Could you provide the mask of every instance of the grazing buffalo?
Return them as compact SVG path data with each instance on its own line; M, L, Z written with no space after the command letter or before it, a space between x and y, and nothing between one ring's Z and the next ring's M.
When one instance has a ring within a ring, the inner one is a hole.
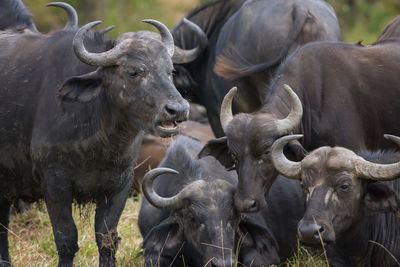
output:
M24 5L21 0L0 0L0 30L11 29L17 30L21 30L28 29L34 32L37 32L36 26L32 20L32 16Z
M78 251L77 230L72 217L72 204L74 200L79 203L93 202L97 205L95 219L96 242L99 248L99 266L115 266L115 255L118 244L117 225L133 181L133 170L144 131L164 137L172 136L179 132L177 123L187 119L190 105L181 96L172 83L174 44L171 33L162 23L152 20L145 20L160 31L161 41L143 36L132 36L116 41L106 40L102 33L89 32L98 22L92 22L77 30L60 31L48 36L36 34L19 34L9 31L0 33L0 136L0 172L1 214L0 257L3 265L7 267L10 261L8 250L7 231L10 203L17 198L29 201L44 198L52 225L59 258L58 266L72 266L74 255Z
M143 182L143 191L145 195L139 215L139 227L144 239L143 245L145 260L145 266L185 266L234 266L235 259L246 266L268 266L273 263L279 263L279 257L287 258L296 246L296 234L297 224L303 214L303 209L298 207L304 202L299 181L290 181L284 178L279 178L272 188L268 197L273 199L267 209L255 214L240 214L234 206L234 193L237 182L236 172L228 171L213 157L205 157L198 160L197 155L202 147L202 143L181 135L170 147L165 158L158 168L147 173Z
M303 133L305 137L301 142L308 151L324 145L339 145L355 150L369 149L375 150L392 146L390 142L378 140L386 132L400 134L400 125L395 115L400 113L400 106L397 101L400 97L400 40L393 39L377 43L372 46L363 46L356 44L325 42L307 44L295 52L285 61L277 72L271 84L269 93L262 108L256 112L249 114L240 114L232 116L231 104L233 96L229 95L223 109L221 109L221 122L227 137L211 141L201 155L212 154L221 159L226 167L235 164L240 178L235 200L239 210L256 210L265 203L263 197L276 177L276 172L271 162L270 147L276 139L289 133ZM302 149L298 142L288 146L287 151L292 159L302 157ZM296 92L294 92L283 85L290 84Z
M183 96L203 105L207 108L208 117L216 137L223 136L218 114L223 97L233 85L238 85L240 97L234 100L234 111L251 112L260 107L265 96L264 86L280 64L287 56L298 47L306 43L316 41L341 41L341 33L335 13L332 7L324 1L318 0L294 0L286 1L276 0L220 1L209 3L197 9L188 15L188 19L197 24L203 29L209 40L207 49L200 55L198 59L190 63L175 64L175 84ZM192 35L180 27L176 27L172 32L177 45L187 48L193 47L196 42ZM248 67L250 63L255 64L263 63L256 68Z
M341 147L321 147L311 152L300 162L295 162L287 159L283 152L284 146L302 135L289 135L276 140L272 147L272 160L277 170L282 174L291 179L301 179L307 201L305 213L298 226L298 235L301 241L309 245L316 246L324 245L328 253L328 258L332 266L397 266L400 255L400 245L398 241L400 225L400 180L394 180L400 176L400 152L363 152L359 155L348 149ZM400 137L386 136L388 138L400 145Z

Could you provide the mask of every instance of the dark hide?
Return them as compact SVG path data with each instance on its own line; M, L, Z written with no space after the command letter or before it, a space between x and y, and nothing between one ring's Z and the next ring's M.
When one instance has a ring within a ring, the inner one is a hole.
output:
M163 266L183 266L183 258L186 265L195 267L210 266L232 266L235 256L237 247L240 243L239 261L247 266L266 266L279 263L279 258L276 251L276 243L261 214L247 215L240 215L234 207L233 199L237 178L234 172L227 172L213 157L206 157L199 160L196 155L201 150L202 144L189 138L181 136L170 147L165 158L160 166L174 169L178 171L179 175L167 174L160 175L154 183L154 190L163 197L171 197L187 186L196 183L200 184L194 197L184 200L188 201L183 208L175 211L163 210L153 207L144 197L139 216L139 227L144 239L145 266ZM220 245L224 244L224 253L221 252ZM292 225L294 232L297 222ZM253 261L253 265L249 264Z
M338 148L323 147L312 152L302 163L302 180L305 194L308 194L305 214L299 224L299 236L306 235L301 239L320 247L320 239L316 240L315 237L310 237L301 230L316 224L322 227L321 236L327 250L329 262L333 266L399 266L389 253L390 252L396 259L400 259L400 245L398 241L400 233L400 180L377 182L356 177L352 178L353 170L343 165L328 165L339 158L343 158L341 152L335 152ZM382 163L392 163L400 161L400 154L393 152L377 152L373 153L365 152L359 155L371 162ZM312 166L304 163L309 157L313 157ZM331 193L330 197L326 196L329 189Z
M367 47L343 43L315 43L305 45L292 54L281 66L270 85L270 91L262 108L257 112L250 114L237 114L227 127L227 149L220 146L215 152L205 147L209 155L217 154L221 158L230 159L221 155L222 150L227 151L234 156L239 177L239 184L236 194L236 200L240 210L256 210L264 204L263 198L276 176L276 171L272 164L269 151L273 142L283 134L276 130L275 121L286 117L291 107L287 93L283 88L284 83L290 85L301 100L303 107L302 121L292 133L302 133L305 137L300 141L304 148L309 151L323 145L339 145L355 150L369 149L373 150L393 147L393 144L381 138L384 133L400 134L400 125L395 114L400 114L400 107L396 99L400 99L400 77L398 73L400 69L400 42L391 40ZM298 153L303 149L297 149L288 154ZM232 160L227 166L231 166L235 162Z
M189 106L176 90L172 82L172 61L164 45L157 40L132 36L116 66L95 67L82 63L73 52L72 43L76 30L59 31L50 36L4 32L0 33L0 122L0 192L4 197L0 216L2 225L7 226L8 206L15 199L33 201L44 197L52 225L59 257L59 266L72 266L74 255L78 249L77 230L73 221L71 207L73 201L84 203L91 201L96 202L95 232L100 257L99 266L115 266L115 254L118 243L117 225L133 181L133 171L144 130L164 137L173 133L161 129L162 123L186 120ZM106 51L116 46L113 41L104 40L101 33L90 33L84 42L89 51L96 53ZM0 241L1 260L9 261L7 235L2 235Z
M28 29L32 31L37 32L36 26L32 20L32 16L24 5L21 0L0 0L0 30L10 29L17 30L21 30Z
M306 43L316 41L339 41L341 37L340 29L334 12L331 6L324 1L316 0L295 0L287 1L271 0L265 1L251 0L245 2L242 7L238 9L244 1L218 1L213 5L209 4L204 8L187 17L199 25L207 34L209 38L209 47L199 59L192 63L181 65L175 65L177 72L175 76L175 83L179 91L186 97L205 106L207 110L210 123L216 136L220 137L224 135L219 120L220 106L223 98L231 87L238 86L238 96L234 101L234 112L251 112L259 108L265 97L267 91L263 85L267 84L270 78L284 58L298 47ZM186 33L176 31L174 36L180 36L177 42L179 46L192 45L188 48L194 47L193 37ZM248 65L264 63L254 68ZM216 19L213 14L220 14Z

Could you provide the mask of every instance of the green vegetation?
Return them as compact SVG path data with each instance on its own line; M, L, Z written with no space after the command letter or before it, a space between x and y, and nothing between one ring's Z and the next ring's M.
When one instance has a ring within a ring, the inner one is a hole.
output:
M334 8L337 14L343 34L344 41L354 43L363 40L365 44L370 44L375 41L385 26L396 16L400 14L400 1L396 0L327 0Z
M207 2L207 0L63 0L74 6L78 12L80 20L80 26L90 21L99 20L104 21L103 27L114 25L118 26L110 33L114 37L124 32L151 29L151 27L140 22L142 19L153 18L161 21L171 27L198 4ZM367 44L373 43L386 24L400 13L400 1L396 0L327 0L334 8L338 16L343 33L343 37L344 41L353 43L363 40ZM62 28L66 20L65 14L57 8L51 7L46 8L45 5L50 0L23 0L34 15L34 20L40 30L43 32Z

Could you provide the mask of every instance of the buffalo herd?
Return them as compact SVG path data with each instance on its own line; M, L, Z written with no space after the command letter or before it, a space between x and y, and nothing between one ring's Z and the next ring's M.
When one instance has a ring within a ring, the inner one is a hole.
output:
M67 3L57 2L47 4L64 9L69 19L64 28L45 35L37 30L30 13L21 0L0 0L0 266L11 266L8 238L10 208L16 201L33 202L43 198L49 214L58 255L58 266L72 266L78 247L78 233L72 214L72 203L95 203L95 239L98 249L99 267L117 266L116 253L120 240L117 229L119 219L132 189L144 192L137 225L143 238L142 252L144 266L247 267L277 266L293 255L300 245L323 251L328 266L398 266L400 257L400 181L400 124L396 118L400 111L400 21L398 16L388 24L372 45L342 43L338 20L332 7L323 0L214 0L196 8L170 30L158 20L142 20L158 29L158 33L147 31L122 33L115 41L104 36L112 27L97 31L93 28L102 22L96 20L79 28L77 11Z

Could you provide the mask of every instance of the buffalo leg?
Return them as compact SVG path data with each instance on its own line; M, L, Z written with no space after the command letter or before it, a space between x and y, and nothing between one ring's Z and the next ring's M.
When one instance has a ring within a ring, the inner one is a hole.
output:
M117 229L117 225L120 217L124 208L132 185L133 179L130 179L130 182L125 186L123 190L118 193L111 198L107 199L107 198L97 204L95 219L95 226L96 240L99 252L100 259L99 262L99 266L104 267L114 267L116 263L116 259L115 256L118 246L119 239Z
M0 249L0 266L10 266L10 259L8 249L8 230L9 218L11 202L6 199L2 196L0 194Z
M78 243L78 237L77 230L72 217L72 190L71 185L66 182L60 182L63 181L69 181L64 177L56 174L47 179L46 179L43 185L43 191L45 200L52 226L59 258L58 266L63 267L72 266L75 253L79 250Z

